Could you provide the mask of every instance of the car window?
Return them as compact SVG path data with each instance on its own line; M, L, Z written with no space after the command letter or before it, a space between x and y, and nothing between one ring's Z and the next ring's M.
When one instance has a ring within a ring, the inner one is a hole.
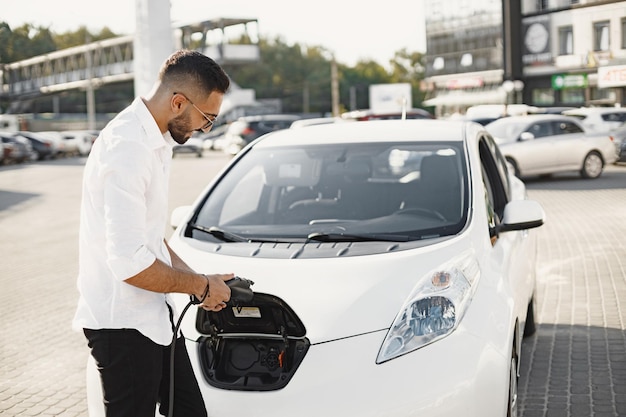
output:
M602 115L602 119L603 121L612 122L622 122L626 121L626 112L616 112L614 113L606 113Z
M526 122L522 121L512 121L507 118L501 118L490 123L486 125L486 129L495 137L507 141L512 141L517 140L520 134L525 131L527 126Z
M563 134L584 133L583 129L578 125L574 123L567 121L555 121L554 124L554 131L556 135Z
M288 128L294 120L265 120L259 122L258 125L259 128L265 131L273 131Z
M494 157L495 165L497 171L500 177L502 186L505 195L504 199L508 202L510 195L510 177L508 169L508 164L505 158L500 151L500 150L496 143L491 136L485 136L482 140L482 142L489 150Z
M535 138L540 138L553 135L552 128L550 122L536 122L529 126L527 131L533 134Z
M489 231L493 245L497 239L496 227L503 216L505 207L508 201L505 185L506 180L502 175L502 170L498 167L497 156L492 151L493 148L489 146L489 138L482 138L479 142L479 150L483 183L485 188L485 208L489 222Z
M266 149L254 147L236 163L210 193L195 218L195 222L203 228L217 227L250 238L305 240L312 233L368 234L406 236L406 240L418 240L422 238L453 235L463 228L467 218L469 192L466 170L465 152L458 142L414 144L385 142L379 143L302 146ZM201 238L212 239L204 234Z

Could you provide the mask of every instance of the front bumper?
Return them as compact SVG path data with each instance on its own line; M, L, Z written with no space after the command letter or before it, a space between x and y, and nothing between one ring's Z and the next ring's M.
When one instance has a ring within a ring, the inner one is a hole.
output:
M310 346L306 356L291 380L283 389L272 391L235 391L212 387L204 378L200 366L198 342L188 341L188 349L205 401L209 416L250 415L257 417L357 416L362 417L384 416L388 417L427 416L459 416L502 417L506 412L510 358L491 345L460 329L448 337L418 350L379 365L374 362L387 330Z

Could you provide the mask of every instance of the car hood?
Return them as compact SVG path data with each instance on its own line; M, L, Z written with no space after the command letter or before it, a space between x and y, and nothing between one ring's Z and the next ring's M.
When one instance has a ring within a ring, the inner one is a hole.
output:
M306 259L265 259L249 257L225 256L203 248L204 243L185 239L172 238L169 245L194 269L203 273L232 273L254 281L253 292L273 295L281 299L296 313L306 329L306 335L313 344L388 329L418 281L430 271L448 261L451 254L463 252L463 239L452 239L428 246L391 253L340 258ZM183 325L183 331L187 337L195 339L200 335L195 328L194 314L188 314ZM179 312L189 299L184 297L178 303Z

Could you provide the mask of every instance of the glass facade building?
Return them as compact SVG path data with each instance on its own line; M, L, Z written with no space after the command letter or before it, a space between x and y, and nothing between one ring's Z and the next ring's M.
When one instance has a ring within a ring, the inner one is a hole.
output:
M523 103L536 107L602 105L625 105L626 69L626 1L592 0L425 0L425 21L427 50L425 56L426 72L423 87L428 93L424 105L432 106L439 117L465 112L468 107L483 104L505 104Z

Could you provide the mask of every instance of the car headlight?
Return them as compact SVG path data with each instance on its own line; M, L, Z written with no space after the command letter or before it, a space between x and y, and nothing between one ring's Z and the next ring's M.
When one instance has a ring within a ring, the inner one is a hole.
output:
M436 341L452 333L458 326L466 311L475 289L479 275L479 268L474 256L466 254L425 275L419 282L396 317L381 347L376 362L379 364L410 352Z

